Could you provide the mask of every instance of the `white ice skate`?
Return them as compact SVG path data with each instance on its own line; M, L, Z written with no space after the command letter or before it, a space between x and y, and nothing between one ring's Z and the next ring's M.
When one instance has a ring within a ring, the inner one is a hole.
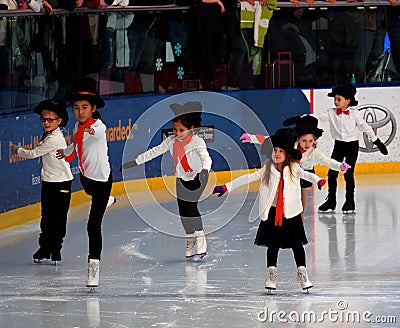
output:
M117 198L113 196L109 196L109 197L106 208L107 208L116 203L119 199L117 199Z
M88 264L87 279L86 284L88 288L89 286L92 293L95 289L95 287L98 287L99 281L99 269L100 261L97 259L90 259Z
M269 268L268 266L267 277L265 287L270 292L276 289L277 273L277 268L274 266L270 266Z
M186 258L190 258L196 255L196 238L194 234L187 234L186 239L186 253L185 251Z
M306 268L307 267L301 266L297 268L297 279L299 282L303 290L306 290L308 294L310 288L314 287L313 286L308 277L308 276Z
M205 257L207 254L207 244L204 232L203 230L199 231L196 231L195 234L195 240L196 244L197 254L201 259Z

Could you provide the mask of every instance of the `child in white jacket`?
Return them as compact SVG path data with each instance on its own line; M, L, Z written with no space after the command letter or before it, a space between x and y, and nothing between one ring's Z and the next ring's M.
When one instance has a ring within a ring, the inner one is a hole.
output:
M327 167L335 171L339 171L345 173L351 166L344 162L339 162L322 153L317 147L317 139L322 136L323 130L318 128L318 119L310 115L305 115L288 118L283 123L284 126L296 125L294 129L298 136L294 146L297 149L302 153L302 157L298 164L305 170L314 173L314 166L319 164ZM263 143L261 150L261 154L265 155L263 149L267 136L259 135L252 135L245 133L241 136L242 143L250 142L251 143ZM301 179L301 191L303 208L302 217L304 223L304 213L306 206L306 191L313 185L309 182Z
M160 144L137 156L135 160L123 164L121 169L126 169L143 164L169 151L174 159L174 169L176 177L176 189L178 206L182 224L186 233L187 241L185 254L187 259L197 255L203 259L207 254L207 244L203 227L202 218L198 208L198 202L207 184L209 172L212 164L212 160L206 147L205 141L194 133L194 129L201 126L201 117L202 103L195 101L193 102L188 102L183 105L174 103L169 106L173 111L175 116L172 120L174 134L167 138Z
M291 128L279 129L270 139L272 146L268 152L267 160L261 169L253 173L242 176L222 186L216 186L213 192L221 196L226 192L231 191L245 184L255 181L261 181L260 190L259 211L261 220L255 241L255 245L267 247L267 279L265 288L271 291L276 289L278 252L280 248L292 248L297 268L297 276L303 290L307 290L313 286L308 277L306 267L306 257L303 245L308 243L301 217L302 209L300 180L304 179L318 185L319 189L327 182L314 174L303 170L297 162L302 156L301 152L293 147L296 139L296 134Z

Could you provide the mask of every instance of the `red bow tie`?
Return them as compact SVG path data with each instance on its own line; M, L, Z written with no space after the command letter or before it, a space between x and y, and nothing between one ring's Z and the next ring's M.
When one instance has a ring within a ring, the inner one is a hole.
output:
M344 111L340 109L336 109L336 114L338 115L342 114L349 115L350 113L350 111L348 110Z

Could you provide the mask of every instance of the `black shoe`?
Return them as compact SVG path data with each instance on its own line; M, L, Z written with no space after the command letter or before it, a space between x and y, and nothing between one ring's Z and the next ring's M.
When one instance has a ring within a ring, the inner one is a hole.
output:
M319 206L318 211L321 212L330 212L335 211L336 205L336 200L328 197L324 203Z
M33 254L33 258L35 262L39 262L41 260L45 259L49 259L50 257L50 251L47 249L43 247L41 247Z
M345 214L354 214L355 212L355 204L354 199L346 199L346 200L342 207L342 212Z
M61 261L61 255L60 250L53 250L51 254L51 260L55 262L57 262Z

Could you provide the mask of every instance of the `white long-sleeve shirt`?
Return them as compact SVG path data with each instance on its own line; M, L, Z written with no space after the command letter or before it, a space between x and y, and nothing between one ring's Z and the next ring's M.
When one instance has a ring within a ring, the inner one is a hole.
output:
M210 171L212 163L211 157L210 157L206 147L205 141L197 135L193 135L192 139L184 148L189 166L194 170L191 172L185 172L180 162L177 162L175 176L186 181L193 180L198 173L204 170ZM160 144L137 156L135 160L138 165L140 165L163 154L169 150L172 156L174 142L179 142L173 134L167 138Z
M107 141L106 138L106 125L98 118L90 127L95 131L93 135L88 132L84 132L82 144L82 158L79 158L78 145L72 142L63 152L66 157L70 156L75 149L78 159L84 170L84 176L93 180L105 182L108 181L111 170L109 162ZM77 133L79 122L76 122L74 129L74 134ZM81 166L79 165L81 172L82 174Z
M303 169L307 170L311 170L315 167L314 166L318 164L323 165L333 170L337 171L341 171L340 167L341 163L329 157L323 153L317 148L311 146L308 150L303 153L302 152L302 157L300 161L300 165ZM295 148L297 147L297 143L296 142Z
M357 109L350 107L349 110L349 115L342 114L338 115L336 113L336 108L331 108L319 113L313 114L317 119L324 122L328 121L330 126L330 132L333 138L340 141L347 142L355 141L359 140L359 132L367 133L366 134L373 143L377 138L372 128L363 118L361 113Z
M42 157L43 164L41 172L42 180L48 182L58 182L69 181L73 179L73 176L71 172L69 163L64 160L60 160L56 158L56 150L66 147L66 142L61 130L58 128L50 133L52 134L47 135L45 139L38 144L36 148L30 150L22 148L22 147L18 149L18 156L26 158L35 158Z
M272 164L271 167L269 185L267 185L262 181L266 167L265 165L260 169L253 173L241 176L226 184L227 189L229 192L243 185L256 181L261 181L259 192L259 211L260 219L264 221L268 220L268 214L271 206L276 206L277 193L281 174ZM303 170L298 163L292 163L292 174L289 170L289 166L285 166L283 173L283 177L284 185L283 189L284 205L284 215L287 220L300 214L303 209L301 199L301 193L300 178L311 182L316 185L320 179L317 175Z

